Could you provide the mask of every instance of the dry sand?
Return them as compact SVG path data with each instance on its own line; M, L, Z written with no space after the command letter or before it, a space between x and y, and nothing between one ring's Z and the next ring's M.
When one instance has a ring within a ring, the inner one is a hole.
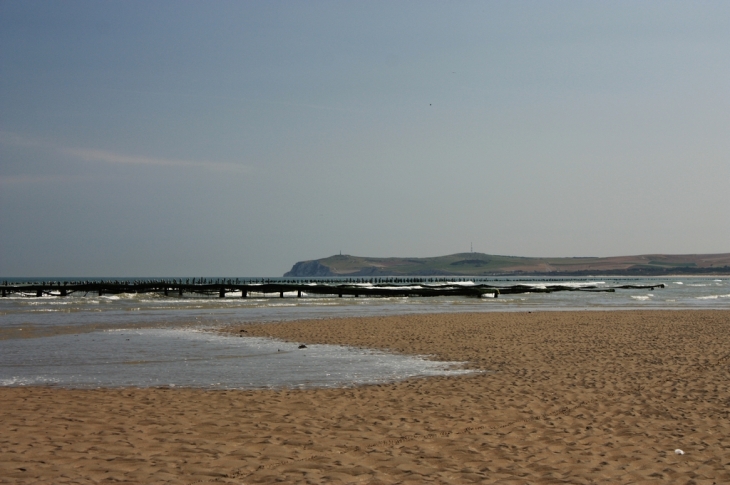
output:
M394 384L335 390L209 391L182 389L67 390L48 388L0 388L0 483L208 483L425 483L667 483L730 484L730 311L623 311L619 312L568 312L449 314L340 319L237 326L230 332L281 338L297 342L350 344L469 361L471 367L493 371L470 376L414 379Z

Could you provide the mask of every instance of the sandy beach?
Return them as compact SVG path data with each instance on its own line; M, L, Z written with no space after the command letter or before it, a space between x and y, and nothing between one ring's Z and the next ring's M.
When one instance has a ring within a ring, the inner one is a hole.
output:
M225 330L233 334L268 336L295 342L345 344L460 361L481 372L466 376L411 379L400 383L343 389L256 391L209 391L189 389L134 389L68 390L49 387L0 388L0 483L372 483L632 484L637 483L730 484L730 311L702 311L635 311L436 314L318 320L264 324L240 324Z

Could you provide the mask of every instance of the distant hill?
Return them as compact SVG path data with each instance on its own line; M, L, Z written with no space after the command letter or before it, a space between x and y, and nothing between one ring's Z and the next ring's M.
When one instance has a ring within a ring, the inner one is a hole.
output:
M718 254L666 255L657 254L649 255L609 257L541 258L491 255L480 253L458 253L445 256L426 258L377 258L346 255L336 255L321 259L298 262L284 276L289 277L346 276L434 276L443 275L466 276L515 275L560 275L569 276L592 275L642 275L699 274L730 274L730 253Z

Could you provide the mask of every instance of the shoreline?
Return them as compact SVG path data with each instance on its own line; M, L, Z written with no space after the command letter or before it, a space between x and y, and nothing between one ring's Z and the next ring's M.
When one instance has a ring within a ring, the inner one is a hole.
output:
M607 306L595 307L541 307L537 305L529 308L473 308L456 311L432 311L432 309L382 315L377 314L361 316L326 315L316 318L291 318L271 320L243 320L237 323L219 322L214 325L198 320L191 319L174 322L141 322L113 324L49 325L25 324L21 327L0 327L0 340L23 338L39 338L81 333L89 333L114 330L165 329L192 328L205 331L232 335L237 333L239 329L252 325L259 326L274 325L283 323L318 322L333 320L348 320L362 318L416 317L431 315L504 314L569 313L658 312L730 312L730 308L714 308L662 307L611 307ZM266 336L264 332L257 336Z
M209 390L173 388L73 390L41 386L0 388L0 483L93 483L110 478L121 483L164 482L268 483L281 479L290 483L650 483L659 480L694 484L730 482L730 416L726 406L730 399L730 310L650 310L560 312L556 311L418 314L239 324L227 327L227 333L279 338L290 342L343 344L469 362L468 367L491 371L467 376L416 378L395 383L336 389Z

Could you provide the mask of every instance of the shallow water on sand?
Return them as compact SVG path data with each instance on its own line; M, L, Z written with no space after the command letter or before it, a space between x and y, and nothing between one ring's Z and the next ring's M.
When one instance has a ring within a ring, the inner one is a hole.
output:
M111 330L28 339L8 339L0 341L0 386L43 385L77 388L175 386L222 389L298 387L339 387L395 381L417 376L454 375L471 372L453 367L460 363L438 362L417 357L332 345L310 345L300 349L298 345L264 338L227 336L193 329L139 329L135 330Z

